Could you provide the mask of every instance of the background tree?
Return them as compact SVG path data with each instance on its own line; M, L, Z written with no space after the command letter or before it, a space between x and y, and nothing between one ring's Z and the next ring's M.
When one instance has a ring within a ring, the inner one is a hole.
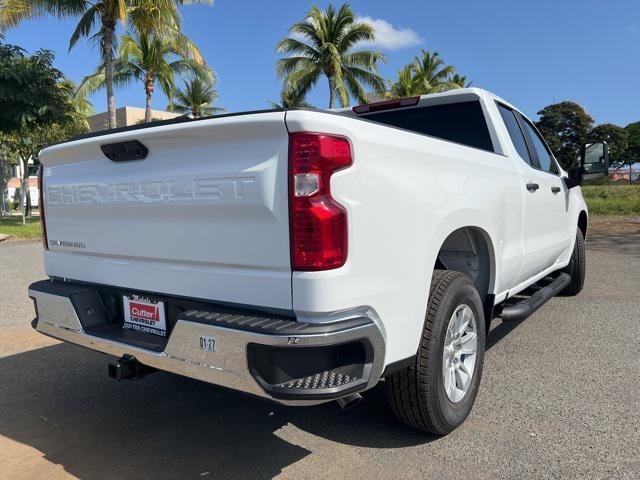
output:
M281 53L292 56L278 60L276 68L278 76L285 79L285 84L291 85L303 98L316 85L321 76L325 76L328 82L329 108L334 108L334 99L337 98L343 107L349 106L350 95L362 103L366 103L366 94L363 86L371 87L376 93L383 94L385 89L384 81L377 72L377 62L386 60L382 52L366 50L353 51L360 42L371 42L376 38L373 29L369 24L356 21L352 10L348 4L344 4L337 10L330 4L325 11L321 11L317 6L313 6L303 21L295 23L290 29L291 36L280 41L275 49Z
M305 100L305 96L290 85L285 83L285 84L280 93L279 102L274 102L272 101L268 102L272 108L277 109L306 108L316 108Z
M401 98L421 95L425 93L424 85L422 83L415 75L412 65L408 65L397 71L397 80L393 82L387 95L392 98Z
M202 81L213 82L213 75L206 65L202 57L195 56L190 42L184 35L163 36L156 33L142 33L138 35L127 34L122 37L121 42L120 54L117 64L117 71L125 81L129 79L135 79L143 83L146 98L145 107L145 122L151 121L152 111L151 112L152 98L157 82L166 96L170 98L175 89L175 76L179 74L189 74Z
M40 50L30 56L21 48L14 45L0 44L0 132L11 133L29 124L43 124L54 121L62 114L59 107L66 105L68 96L66 92L57 87L62 78L62 73L53 67L53 53L46 50Z
M71 79L66 78L60 82L60 86L64 89L71 100L76 111L85 117L91 116L95 114L93 105L87 98L84 92L80 91L77 84Z
M172 100L168 107L169 111L186 114L189 114L195 118L213 115L225 111L225 108L215 107L212 105L218 99L218 94L213 84L208 84L197 78L194 78L184 83L183 89L175 90L172 95Z
M455 73L455 68L451 65L445 65L437 52L432 53L422 48L420 57L416 56L412 65L412 68L417 81L421 84L425 94L431 93L435 93L457 88L460 88L460 85L452 81L450 77Z
M392 83L387 96L393 98L399 98L422 95L441 92L452 89L460 88L471 85L466 78L455 73L455 68L451 65L446 65L437 52L432 53L422 48L421 57L416 56L413 62L407 65L402 69L398 70L397 79Z
M451 77L450 81L453 83L457 85L461 88L466 88L471 87L472 83L472 81L468 81L466 76L460 75L456 73Z
M80 38L86 37L98 42L104 74L104 79L107 95L108 127L115 128L116 124L114 83L115 53L117 46L116 28L118 21L125 23L130 12L132 15L131 22L144 26L153 25L158 29L166 25L174 28L179 17L178 5L193 3L205 3L212 4L210 0L59 0L4 0L0 5L0 31L12 27L23 20L48 14L58 17L81 16L70 40L70 50Z
M575 164L579 157L581 145L586 142L594 120L579 104L569 101L565 101L547 106L538 112L540 118L536 125L543 135L563 168L569 168Z
M30 212L29 177L29 163L31 159L36 167L38 153L45 145L63 140L76 133L86 130L86 118L77 111L61 72L53 67L53 53L42 49L29 57L23 49L10 45L0 45L0 125L3 160L16 161L20 165L22 172L20 195L20 205L23 211L23 223Z
M639 122L631 123L624 128L628 135L628 148L627 153L630 161L635 162L640 162L640 120Z
M113 88L113 76L114 54L116 35L116 28L118 20L125 22L129 5L126 0L105 0L93 2L86 0L5 0L0 11L0 26L4 28L14 26L24 19L36 17L48 13L57 17L76 16L80 15L80 19L70 39L70 50L81 37L88 37L99 42L102 63L105 67L105 81L107 89L108 124L109 128L115 128L116 124L115 109L115 96ZM98 25L97 32L93 33L96 29Z
M625 129L616 125L609 123L598 125L591 130L587 141L604 141L608 142L610 159L611 163L622 163L627 161L627 155L629 139L629 134Z
M175 32L161 34L157 32L141 32L122 35L118 60L115 65L114 82L118 84L127 84L133 81L138 81L142 83L145 94L145 122L150 122L152 118L152 98L158 83L166 96L171 99L175 88L175 77L182 74L195 77L205 83L213 83L213 74L204 61L198 50L188 38L182 34ZM85 93L94 92L106 85L106 73L104 66L92 75L84 78L79 91Z

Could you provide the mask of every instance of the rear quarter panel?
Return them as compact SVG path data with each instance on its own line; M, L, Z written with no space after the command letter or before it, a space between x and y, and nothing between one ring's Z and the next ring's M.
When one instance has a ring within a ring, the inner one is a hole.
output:
M386 364L405 358L416 353L424 320L430 281L440 246L450 233L463 226L475 226L483 230L492 241L495 266L490 288L494 292L509 283L519 270L522 259L520 236L521 208L518 173L508 157L373 123L341 116L304 111L290 111L285 118L289 131L314 131L346 136L351 141L354 161L353 166L332 175L331 193L348 211L349 233L348 260L342 268L324 272L294 272L292 280L294 311L309 322L331 312L357 307L368 307L376 313L387 342Z

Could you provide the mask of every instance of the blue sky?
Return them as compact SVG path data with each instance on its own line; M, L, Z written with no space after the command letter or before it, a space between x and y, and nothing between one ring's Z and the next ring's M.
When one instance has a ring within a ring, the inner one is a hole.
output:
M422 47L436 51L476 85L490 90L517 105L532 117L544 106L556 101L573 100L582 104L598 123L612 122L623 126L640 118L640 0L539 0L526 2L513 0L460 0L453 2L427 0L351 1L354 11L360 16L372 19L378 33L378 46L390 60L379 69L385 78L393 78L397 70L412 59ZM185 31L199 46L218 76L219 105L233 111L266 108L268 100L277 100L281 84L274 72L276 42L287 34L288 26L302 18L312 3L292 0L262 1L216 0L214 7L197 5L183 8L183 26ZM56 51L56 64L67 76L79 81L97 65L97 48L84 41L68 54L68 41L76 21L45 17L24 23L7 33L6 42L19 44L30 52L42 47ZM143 86L135 84L116 93L117 105L144 106ZM323 81L309 97L310 102L321 107L327 106L326 86ZM104 91L91 98L97 111L105 111L106 101ZM154 100L154 108L165 108L166 100L159 92ZM317 1L318 6L325 6L327 1Z

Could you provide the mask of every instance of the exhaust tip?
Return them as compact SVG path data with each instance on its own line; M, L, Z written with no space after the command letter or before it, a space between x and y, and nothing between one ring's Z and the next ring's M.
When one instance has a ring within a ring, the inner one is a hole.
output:
M359 393L354 393L347 396L340 398L336 400L341 409L346 410L353 408L359 405L362 401L362 397Z

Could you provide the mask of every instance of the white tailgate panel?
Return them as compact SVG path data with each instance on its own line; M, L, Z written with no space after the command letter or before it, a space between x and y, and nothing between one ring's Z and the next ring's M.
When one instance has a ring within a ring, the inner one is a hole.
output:
M282 112L245 115L163 126L87 139L48 148L40 155L45 168L45 211L50 250L45 254L47 275L159 293L286 309L292 307L288 223L287 178L288 139ZM139 140L149 148L149 155L142 161L112 162L101 153L99 145L133 139Z

